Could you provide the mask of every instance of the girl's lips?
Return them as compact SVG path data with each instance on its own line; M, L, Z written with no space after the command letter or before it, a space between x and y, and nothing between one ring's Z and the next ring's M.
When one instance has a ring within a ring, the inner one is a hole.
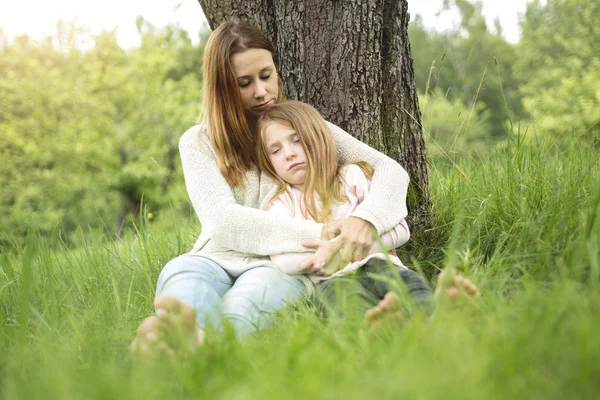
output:
M271 100L267 102L257 106L253 107L254 108L258 110L263 111L268 108L273 104L274 100Z
M289 170L291 170L296 169L296 168L304 165L304 163L296 163L292 164L289 168Z

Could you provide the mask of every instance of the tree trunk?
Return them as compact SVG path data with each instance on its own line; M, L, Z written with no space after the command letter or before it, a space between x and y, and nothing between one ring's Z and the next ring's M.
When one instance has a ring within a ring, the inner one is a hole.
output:
M406 0L300 0L296 1L280 0L198 0L212 29L227 19L235 18L248 20L260 27L273 41L277 49L279 72L284 83L284 92L287 98L300 100L315 106L326 118L354 136L398 161L408 172L411 178L408 197L409 222L417 236L433 224L429 197L426 155L408 34L409 17Z

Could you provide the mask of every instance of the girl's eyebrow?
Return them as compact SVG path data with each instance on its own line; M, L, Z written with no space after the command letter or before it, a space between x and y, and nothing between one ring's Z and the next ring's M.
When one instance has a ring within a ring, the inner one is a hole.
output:
M280 141L276 141L269 143L265 143L267 149L270 149L277 146L281 146L281 145ZM286 138L297 136L297 132L295 131L293 131L287 135Z
M280 142L278 141L274 141L276 142L272 142L268 144L267 144L266 148L268 149L272 149L273 147L280 146Z

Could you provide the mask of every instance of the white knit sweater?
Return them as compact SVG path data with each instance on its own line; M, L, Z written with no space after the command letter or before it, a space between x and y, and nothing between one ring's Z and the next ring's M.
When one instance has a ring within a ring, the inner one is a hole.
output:
M283 220L259 209L275 192L275 185L270 178L254 169L246 173L246 188L232 188L219 171L215 153L203 126L197 125L185 132L180 139L179 147L188 194L202 226L201 233L190 253L205 255L219 264L230 274L236 277L247 270L258 266L277 267L268 256L274 254L306 251L301 241L320 239L323 224L291 218ZM335 136L340 162L366 161L375 168L370 195L351 215L370 221L380 234L389 231L407 216L406 199L409 177L405 170L393 160L356 139L335 125L327 123Z

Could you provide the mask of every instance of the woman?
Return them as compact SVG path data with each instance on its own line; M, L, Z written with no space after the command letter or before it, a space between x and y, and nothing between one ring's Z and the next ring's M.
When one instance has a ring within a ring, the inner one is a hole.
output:
M222 24L213 32L206 45L203 64L204 84L205 123L191 128L182 135L179 145L186 185L192 203L202 225L202 232L191 252L169 262L162 271L158 280L155 304L159 312L141 323L131 349L143 352L163 352L168 354L199 347L204 339L204 327L209 324L220 330L226 322L239 337L268 326L275 312L299 300L313 289L309 279L292 277L280 272L268 256L274 254L306 251L307 247L318 250L323 244L320 237L337 235L335 251L340 250L345 262L362 260L373 244L373 227L380 234L393 228L407 215L406 194L409 180L406 171L393 160L355 139L336 126L331 125L341 162L365 161L374 167L371 194L349 217L330 226L315 222L289 218L284 220L257 209L275 193L276 187L270 178L259 173L256 164L257 119L262 112L282 99L282 86L274 61L274 46L260 30L246 22L230 21ZM320 273L326 263L310 259L305 264L306 273Z

